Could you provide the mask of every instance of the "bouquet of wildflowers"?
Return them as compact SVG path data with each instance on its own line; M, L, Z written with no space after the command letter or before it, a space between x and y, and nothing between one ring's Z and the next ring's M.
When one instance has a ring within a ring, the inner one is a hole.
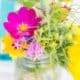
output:
M7 21L6 20L3 24L5 29L6 29L7 33L3 38L3 42L5 47L4 48L4 52L8 53L14 59L16 59L18 57L27 57L32 60L35 61L39 60L43 57L48 57L51 65L52 67L54 64L58 64L64 67L68 67L68 63L70 62L69 56L69 52L73 51L72 50L71 46L76 43L76 38L75 36L77 31L80 30L78 26L75 25L72 21L68 20L68 17L71 11L71 7L67 5L71 0L61 0L57 1L51 0L15 0L21 4L21 5L20 9L15 12L11 12L8 14ZM66 4L63 4L64 3Z
M4 52L9 53L12 58L14 59L18 57L28 57L32 60L37 60L44 56L45 56L49 57L50 61L51 64L55 63L59 64L63 66L66 66L69 60L68 57L67 50L68 48L72 43L71 39L67 38L70 37L67 35L73 36L71 24L68 28L66 23L67 21L67 17L69 14L71 9L67 5L63 5L62 6L61 1L57 2L45 0L31 0L33 1L27 0L16 0L21 3L23 4L19 10L15 12L11 12L8 14L7 21L3 23L4 27L7 31L8 32L3 39L5 46Z

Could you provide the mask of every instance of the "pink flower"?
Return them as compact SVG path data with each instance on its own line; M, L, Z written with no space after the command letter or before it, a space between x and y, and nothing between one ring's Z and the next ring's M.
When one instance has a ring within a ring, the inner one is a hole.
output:
M36 60L37 59L38 59L43 55L44 51L44 50L40 44L35 41L33 41L30 45L27 51L26 50L26 55L32 59Z
M14 12L9 13L8 18L8 22L4 22L4 26L6 30L10 33L10 35L16 39L20 38L24 36L28 36L29 37L33 36L34 32L37 28L37 27L39 24L41 20L42 19L38 17L37 18L36 13L34 9L28 9L25 7L21 7L23 8L19 8L21 9L17 12L16 13Z

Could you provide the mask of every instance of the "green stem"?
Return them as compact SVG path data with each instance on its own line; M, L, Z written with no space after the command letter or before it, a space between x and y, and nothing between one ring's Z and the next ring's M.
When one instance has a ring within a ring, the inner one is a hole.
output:
M58 80L58 76L57 76L57 73L55 68L56 68L56 64L55 64L55 61L53 61L53 57L52 57L53 56L53 53L50 54L50 64L53 71L53 75L54 75L54 80ZM56 55L55 55L56 56ZM54 62L54 63L53 63Z
M47 14L47 21L48 25L46 26L48 26L49 34L47 35L51 36L51 30L50 26L51 28L50 23L50 16L48 12Z
M40 80L40 65L39 64L35 62L35 72L34 76L35 74L35 79L38 80Z

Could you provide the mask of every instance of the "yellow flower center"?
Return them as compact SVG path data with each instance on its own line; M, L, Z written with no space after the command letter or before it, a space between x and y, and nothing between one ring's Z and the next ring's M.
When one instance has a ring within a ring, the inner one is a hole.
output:
M28 26L27 25L22 23L19 27L19 30L23 32L25 32L28 28Z

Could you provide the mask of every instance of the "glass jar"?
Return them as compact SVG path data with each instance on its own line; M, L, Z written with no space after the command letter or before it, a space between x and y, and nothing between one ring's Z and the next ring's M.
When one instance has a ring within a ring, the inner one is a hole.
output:
M53 78L55 78L54 75L55 75L53 67L50 66L49 59L47 58L43 58L37 61L33 61L28 58L18 58L16 62L16 80L58 80Z

